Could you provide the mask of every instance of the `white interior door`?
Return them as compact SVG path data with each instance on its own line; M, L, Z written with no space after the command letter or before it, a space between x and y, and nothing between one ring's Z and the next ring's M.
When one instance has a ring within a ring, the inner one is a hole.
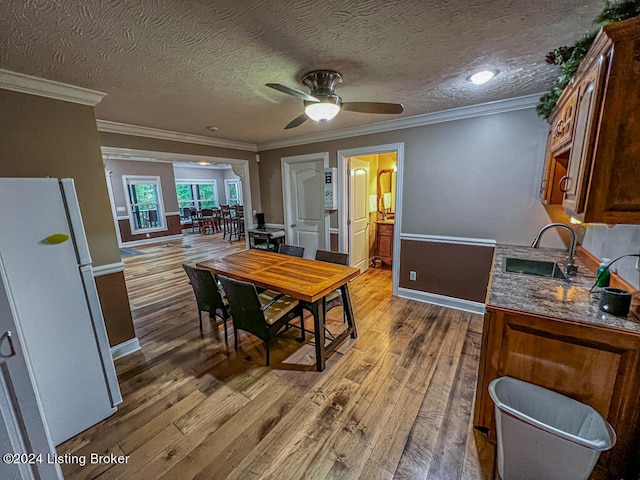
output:
M350 264L363 272L368 268L369 262L369 212L368 207L369 175L370 165L368 161L353 157L354 158L350 158L349 193L349 211L348 215Z
M15 311L6 288L6 277L0 256L0 452L14 454L15 463L4 459L0 464L0 479L63 479L59 465L47 463L55 454L55 450L49 437L32 378L28 368L21 340L21 331L15 322ZM22 458L16 456L21 454L26 456Z
M326 228L323 191L324 173L324 157L313 159L283 159L283 171L285 226L287 234L286 239L287 243L300 246L305 248L305 258L314 258L317 249L326 249Z

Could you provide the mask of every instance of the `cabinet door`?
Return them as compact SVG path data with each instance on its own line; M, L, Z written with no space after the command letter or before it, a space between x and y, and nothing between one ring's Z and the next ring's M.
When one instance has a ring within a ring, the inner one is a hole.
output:
M583 214L587 185L589 179L595 132L599 108L601 78L604 71L604 57L601 55L584 77L578 88L578 97L573 140L569 160L568 171L561 188L564 193L563 206L572 213Z
M550 146L552 151L556 151L568 143L572 137L576 106L576 92L572 92L567 96L566 100L550 123L552 124L551 133ZM569 92L564 92L563 97L568 93Z
M640 337L603 328L586 326L559 320L540 318L520 313L491 309L489 318L485 320L481 361L474 424L478 429L487 433L490 440L495 441L496 437L494 408L487 391L489 381L502 376L508 376L539 385L590 405L609 421L617 433L618 441L614 449L602 454L595 478L637 478L637 466L631 458L640 448L640 432L638 426L640 402L638 395L640 387Z

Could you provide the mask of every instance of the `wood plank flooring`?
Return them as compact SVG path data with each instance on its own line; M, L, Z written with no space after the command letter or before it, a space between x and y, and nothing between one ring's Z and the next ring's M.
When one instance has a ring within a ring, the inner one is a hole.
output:
M314 372L314 348L308 335L307 344L298 343L299 330L291 329L279 335L272 347L272 365L266 368L263 343L245 332L239 332L240 350L234 353L232 327L226 344L221 325L206 321L203 335L199 332L195 299L181 265L244 250L244 243L223 241L220 235L187 235L182 241L136 248L146 253L125 259L125 273L135 327L143 350L115 362L124 400L114 415L59 446L58 454L87 455L91 453L128 455L128 462L116 465L62 465L65 479L368 479L494 479L494 449L470 426L481 338L481 316L391 296L391 271L373 268L350 283L359 334L330 357L325 372ZM330 312L331 328L340 328L340 307Z

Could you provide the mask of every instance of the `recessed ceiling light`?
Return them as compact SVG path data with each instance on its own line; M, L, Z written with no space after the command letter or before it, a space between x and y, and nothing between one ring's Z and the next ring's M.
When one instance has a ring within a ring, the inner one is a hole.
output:
M497 75L498 71L496 70L486 70L477 72L468 77L469 81L477 85L481 85L489 81Z
M211 125L209 126L207 126L206 129L211 132L217 132L219 129L219 127Z

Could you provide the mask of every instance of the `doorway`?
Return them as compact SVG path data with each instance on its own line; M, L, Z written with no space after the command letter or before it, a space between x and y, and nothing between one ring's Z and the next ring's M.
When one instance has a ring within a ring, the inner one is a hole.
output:
M400 143L351 149L338 151L338 246L340 251L349 252L351 265L358 265L363 272L369 266L369 259L373 260L383 258L392 268L393 295L397 295L399 272L401 218L402 200L401 188L402 168L404 156L404 144ZM355 174L360 169L364 168L362 161L368 163L369 171L368 189L363 192L362 183ZM369 232L363 235L361 218L362 204L366 205ZM367 246L369 250L367 260L363 266L361 257L364 250L362 240L365 235L368 239ZM388 191L381 191L382 185L388 185ZM379 255L381 246L385 249L384 256Z
M287 243L303 247L305 251L304 258L315 258L316 249L328 249L329 241L329 215L325 212L323 192L324 184L324 170L329 167L329 152L322 153L285 157L281 159L281 163L285 228Z
M251 195L246 192L251 192L249 168L249 161L240 159L199 156L188 154L151 151L133 150L116 147L102 147L103 158L106 163L110 160L128 162L129 166L116 172L106 170L106 179L119 246L124 247L181 239L185 221L189 220L188 212L193 208L218 206L223 194L227 204L229 194L223 190L223 176L230 175L236 183L233 191L235 201L244 204L244 212L252 212ZM167 197L160 195L161 199L165 204L166 210L162 212L164 227L155 232L146 233L146 238L140 239L141 235L135 236L131 233L134 228L128 228L122 231L122 223L130 223L131 214L128 210L126 192L120 179L124 174L137 173L138 169L159 171L153 175L162 175L163 190ZM176 177L174 169L183 167L196 172L183 177ZM253 216L247 213L244 218L245 231L253 226ZM186 191L191 192L190 199L180 195ZM150 164L165 165L161 168L149 167ZM226 172L214 175L204 172L222 172ZM166 165L170 165L170 174L167 170ZM248 249L248 238L244 242Z

